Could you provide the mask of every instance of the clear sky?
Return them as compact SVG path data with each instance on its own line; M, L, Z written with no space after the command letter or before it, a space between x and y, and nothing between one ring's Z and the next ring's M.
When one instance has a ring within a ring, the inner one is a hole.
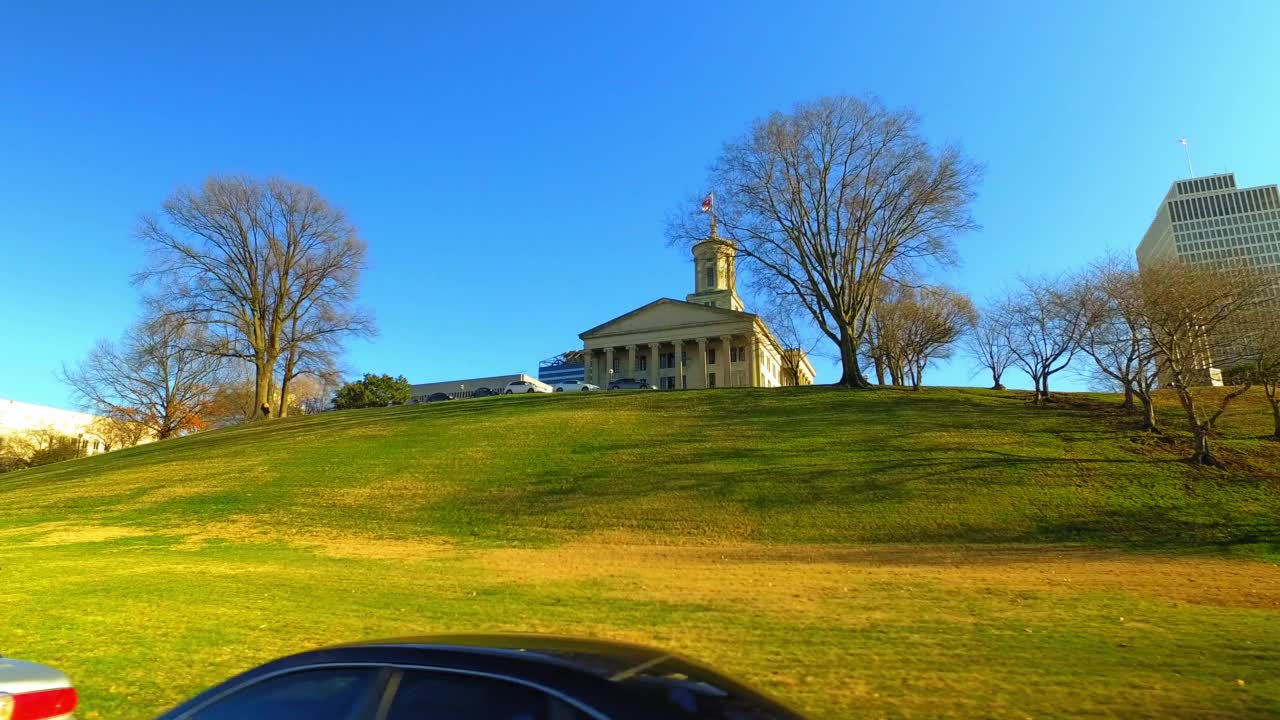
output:
M1279 2L1134 2L1060 3L851 3L342 3L292 2L13 3L0 11L0 397L67 407L70 398L54 374L101 337L116 337L138 312L129 277L143 262L133 231L139 213L157 209L171 189L219 173L277 174L313 185L348 211L371 246L361 301L376 312L381 335L349 347L349 370L403 374L416 382L535 370L539 360L578 345L577 333L659 297L683 297L693 283L690 261L663 241L664 217L701 189L709 161L755 118L825 94L870 92L921 113L931 139L959 142L988 169L974 213L984 229L959 240L962 266L937 275L983 300L1020 274L1067 270L1110 248L1135 248L1170 182L1187 173L1178 137L1189 136L1198 174L1234 170L1242 186L1280 182ZM926 373L930 384L969 384L971 370L962 362ZM819 361L820 382L838 378L831 362Z

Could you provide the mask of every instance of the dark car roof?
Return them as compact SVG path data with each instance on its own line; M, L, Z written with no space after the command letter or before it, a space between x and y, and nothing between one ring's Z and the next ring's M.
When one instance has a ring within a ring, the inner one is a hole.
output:
M430 667L468 673L493 674L520 679L581 701L613 718L705 717L675 713L666 697L670 685L679 685L683 691L715 696L737 708L749 709L732 717L786 720L801 717L780 704L704 666L668 652L644 646L601 640L523 634L422 636L351 643L301 653L262 665L173 709L161 719L180 718L229 686L282 672L320 665L366 664Z

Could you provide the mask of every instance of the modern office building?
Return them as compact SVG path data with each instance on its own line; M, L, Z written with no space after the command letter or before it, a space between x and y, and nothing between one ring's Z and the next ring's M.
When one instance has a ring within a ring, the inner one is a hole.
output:
M1280 189L1276 184L1246 188L1239 188L1233 172L1175 181L1161 203L1155 217L1137 249L1137 261L1140 269L1162 262L1176 261L1219 270L1242 268L1275 275L1275 282L1269 290L1269 301L1280 313ZM1205 357L1206 383L1221 384L1221 372L1212 357Z
M538 370L538 379L545 383L552 384L572 380L585 380L585 370L583 362L583 355L581 351L571 351L540 362Z
M1175 260L1220 269L1243 267L1276 274L1277 286L1272 289L1272 299L1280 297L1280 190L1276 184L1239 189L1233 172L1178 181L1171 186L1137 250L1137 260L1140 268L1162 261Z

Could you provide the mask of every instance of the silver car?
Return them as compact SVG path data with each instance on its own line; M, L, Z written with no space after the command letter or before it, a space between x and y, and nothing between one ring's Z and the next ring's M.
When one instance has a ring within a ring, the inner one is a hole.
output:
M21 718L25 720L70 720L78 702L78 697L69 677L56 669L35 663L0 657L0 718Z

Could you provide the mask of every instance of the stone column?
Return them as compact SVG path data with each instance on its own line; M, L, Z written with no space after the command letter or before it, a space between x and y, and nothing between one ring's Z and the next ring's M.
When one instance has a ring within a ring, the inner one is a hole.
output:
M747 385L753 387L760 386L761 384L759 375L757 371L756 362L757 353L756 348L756 338L753 332L751 337L744 347L746 354L746 369Z
M655 387L659 387L660 381L659 364L659 357L660 343L648 343L648 376L650 384Z
M683 346L684 340L678 339L673 341L674 352L673 355L675 371L674 387L681 390L685 389L684 377L685 369L683 357Z
M722 369L718 376L718 387L731 387L731 358L732 336L723 334L720 338L723 356L720 360L719 364Z
M707 338L703 337L696 340L698 346L702 380L700 387L706 389L709 385L708 375L707 348Z
M637 362L636 345L632 344L627 346L628 353L628 366L627 377L636 378L637 368Z
M604 382L599 383L604 389L608 390L608 384L613 378L611 372L614 365L614 347L607 347L605 350L605 361L606 365L601 375L601 380Z

